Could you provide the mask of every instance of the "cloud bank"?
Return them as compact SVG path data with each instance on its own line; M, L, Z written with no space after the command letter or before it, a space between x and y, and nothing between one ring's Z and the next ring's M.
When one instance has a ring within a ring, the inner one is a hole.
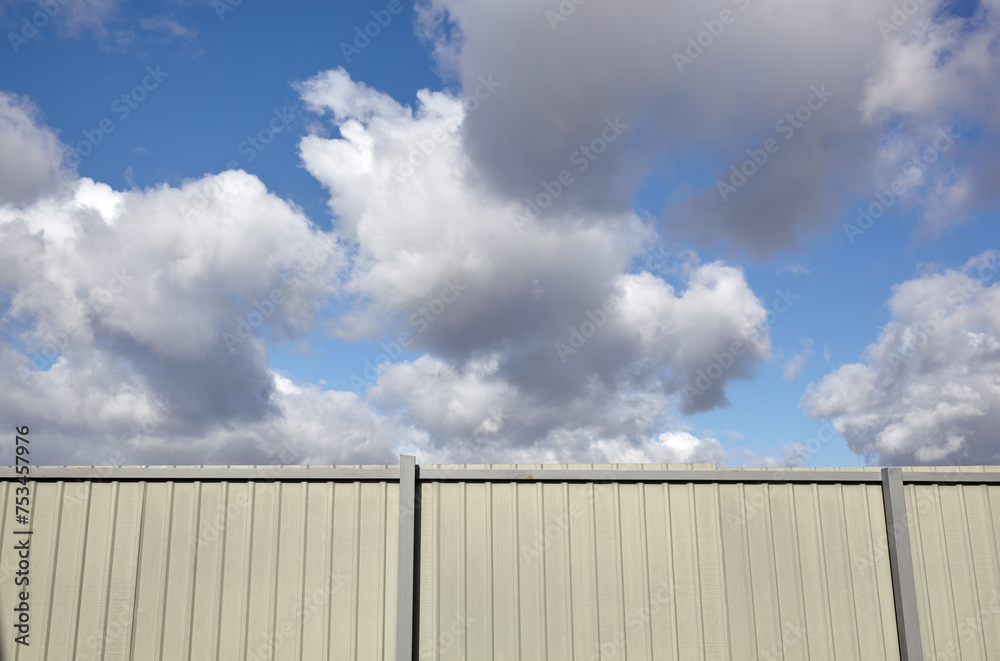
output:
M844 200L869 198L875 186L892 181L908 161L928 148L938 128L979 135L974 143L964 142L924 171L903 202L918 216L922 231L935 232L996 200L997 98L999 2L983 0L967 15L957 15L950 3L930 1L814 2L735 0L721 4L575 1L540 3L527 0L485 4L454 0L422 0L418 25L443 71L455 76L468 89L484 74L503 81L503 89L466 122L463 131L468 153L493 189L513 200L533 196L565 166L569 154L597 137L606 118L619 116L632 127L586 171L586 184L566 191L562 207L626 211L638 187L662 192L664 231L715 247L728 247L766 257L827 230L840 217Z
M930 273L896 286L888 303L891 317L877 340L867 348L861 362L842 366L808 389L801 404L814 417L834 417L834 427L844 435L852 450L885 464L995 464L1000 462L996 431L1000 428L1000 286L997 282L999 253L990 250L968 261L962 268Z
M1 322L14 340L2 345L4 387L14 393L0 408L4 420L38 420L60 449L52 460L104 463L119 452L140 463L352 462L391 461L402 450L441 460L719 461L728 455L716 439L688 434L675 413L726 405L726 384L749 376L771 349L766 334L746 335L744 329L759 326L767 314L738 268L720 262L702 263L691 252L663 263L666 277L639 267L658 243L650 222L630 213L568 213L555 226L523 218L523 209L484 187L461 139L469 104L447 94L422 91L413 110L335 70L299 85L305 105L331 121L337 137L309 134L300 143L304 167L329 190L335 232L321 232L294 205L275 197L256 177L234 170L171 186L121 192L83 177L52 186L29 201L5 199L0 214L4 266L0 273L0 289L9 293ZM376 340L416 357L382 363L357 379L356 392L338 392L292 381L269 368L266 341L299 341L317 327L345 340ZM738 342L741 348L731 364L685 405L680 395L708 365ZM59 146L31 136L49 135L37 122L20 123L27 147L49 170L58 164Z

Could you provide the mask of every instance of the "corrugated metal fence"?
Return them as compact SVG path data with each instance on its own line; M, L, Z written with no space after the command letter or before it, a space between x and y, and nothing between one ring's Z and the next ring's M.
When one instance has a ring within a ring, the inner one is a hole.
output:
M417 466L409 456L399 466L317 467L96 467L32 469L29 523L17 525L13 516L19 485L10 466L0 470L0 657L13 660L154 659L761 659L1000 659L1000 469L973 467L943 469L716 470L710 465ZM23 592L28 592L28 646L16 642Z

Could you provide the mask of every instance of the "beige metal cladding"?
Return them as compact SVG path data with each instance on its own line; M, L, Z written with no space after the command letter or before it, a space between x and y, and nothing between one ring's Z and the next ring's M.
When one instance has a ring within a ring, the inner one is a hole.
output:
M908 659L1000 659L1000 469L980 467L911 470L716 470L710 465L415 466L410 456L397 467L209 467L33 468L31 487L31 646L13 641L17 550L24 528L12 520L16 484L12 467L0 471L0 660L303 659L516 659L527 661L630 659L899 659L903 639ZM400 530L417 550L398 554ZM415 650L409 635L395 636L415 622ZM416 599L396 599L408 593L415 579Z
M911 485L905 488L922 645L925 657L935 659L1000 659L1000 492L1000 486L972 485Z
M419 659L761 659L899 659L881 486L874 484L647 484L426 482L421 485Z
M32 482L30 601L32 615L30 647L13 642L14 573L17 563L11 519L15 482L0 482L3 516L0 522L0 657L11 660L224 659L378 659L394 657L395 643L396 557L398 527L398 484L394 482L209 482Z

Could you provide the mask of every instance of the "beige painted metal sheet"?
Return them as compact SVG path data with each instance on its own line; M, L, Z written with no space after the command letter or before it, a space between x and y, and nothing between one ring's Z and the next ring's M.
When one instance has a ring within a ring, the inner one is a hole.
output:
M922 645L925 658L934 659L991 660L1000 659L1000 523L1000 487L980 485L905 485Z
M424 483L422 489L420 576L419 659L899 659L881 492L879 485L597 484Z
M881 489L879 485L740 484L424 483L420 525L418 659L898 659ZM48 482L32 484L31 647L13 643L17 529L12 520L15 482L0 483L0 659L377 659L394 657L399 486L392 482L226 482L214 482ZM999 659L1000 651L1000 486L906 485L922 638L926 658ZM444 465L448 468L639 470L713 469L711 464ZM911 469L968 472L995 470L985 466Z
M0 658L13 660L238 659L378 659L394 657L398 512L398 485L394 483L52 482L32 484L30 579L30 647L14 643L11 614L15 605L16 542L11 517L16 482L0 482L0 644Z

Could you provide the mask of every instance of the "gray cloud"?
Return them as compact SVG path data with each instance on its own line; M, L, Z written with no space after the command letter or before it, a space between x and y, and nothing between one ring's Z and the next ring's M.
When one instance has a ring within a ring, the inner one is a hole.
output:
M54 132L40 122L38 111L30 101L22 97L0 92L0 144L4 145L0 153L0 203L21 204L32 201L43 193L52 189L56 166L61 158L61 146Z
M928 197L939 201L926 214L940 220L951 210L995 202L995 164L983 170L996 146L996 90L997 52L983 46L997 35L997 2L982 2L972 18L950 16L939 2L925 2L885 38L878 22L893 18L893 2L763 2L739 0L708 8L703 3L589 2L538 3L522 0L497 4L467 3L460 0L426 0L418 5L418 25L445 71L452 71L469 91L483 73L494 74L504 87L463 125L468 153L495 191L513 200L533 196L565 166L572 152L596 137L606 117L621 116L631 127L579 176L587 183L570 188L559 202L558 211L581 209L612 211L628 210L638 186L655 171L664 181L645 183L666 193L665 232L691 237L704 245L728 245L761 255L796 246L801 239L828 229L852 197L864 197L892 164L885 161L884 141L918 136L930 126L964 121L988 131L983 148L967 146L961 158L977 167L961 177L968 194L946 182L955 175L944 163L922 183ZM735 194L723 201L712 180L724 180L771 136L780 145ZM777 124L806 103L813 88L824 86L833 95L789 136ZM951 194L934 194L941 185L952 187Z

